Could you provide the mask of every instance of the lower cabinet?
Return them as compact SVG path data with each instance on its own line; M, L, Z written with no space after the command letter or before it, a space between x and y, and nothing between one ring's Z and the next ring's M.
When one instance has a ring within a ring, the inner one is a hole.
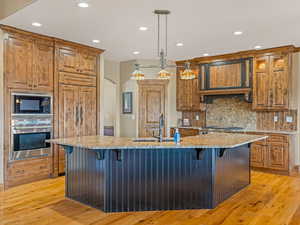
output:
M6 180L5 184L6 188L12 187L17 185L24 184L30 182L35 181L49 177L51 172L51 161L52 161L51 157L47 157L43 158L26 160L22 160L18 161L10 162L7 167L7 173Z
M198 129L188 128L179 128L179 133L180 131L181 137L183 137L194 136L199 135L199 131ZM171 128L170 132L170 136L173 137L175 132L175 128Z
M253 167L269 169L276 170L285 171L289 171L289 136L281 134L264 134L270 136L266 141L262 141L256 142L251 145L251 166Z
M91 87L75 85L71 85L59 84L59 137L63 138L81 136L89 136L97 134L97 102L96 87ZM59 147L58 158L58 173L61 174L65 172L65 155L63 147Z

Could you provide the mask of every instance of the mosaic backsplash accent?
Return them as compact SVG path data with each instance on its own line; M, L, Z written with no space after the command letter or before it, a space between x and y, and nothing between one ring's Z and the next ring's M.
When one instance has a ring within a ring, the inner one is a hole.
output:
M223 98L218 98L214 99L212 104L207 104L206 119L206 126L230 127L242 127L246 129L256 129L256 112L250 110L252 105L253 104L245 102L245 101L239 97L229 97L227 96Z

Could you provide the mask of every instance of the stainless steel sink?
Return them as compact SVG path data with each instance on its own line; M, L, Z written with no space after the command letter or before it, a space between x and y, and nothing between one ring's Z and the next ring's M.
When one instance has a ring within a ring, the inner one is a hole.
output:
M150 137L148 138L135 138L131 141L136 142L158 142L160 141L156 138ZM174 139L169 137L165 137L162 142L170 142L174 141Z

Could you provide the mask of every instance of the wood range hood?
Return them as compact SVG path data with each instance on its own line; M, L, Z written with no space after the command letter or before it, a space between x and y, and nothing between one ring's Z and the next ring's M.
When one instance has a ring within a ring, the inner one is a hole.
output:
M238 95L239 96L243 95L245 100L251 102L252 81L253 71L253 62L252 58L241 58L225 61L220 61L208 63L200 64L199 79L199 94L201 97L201 101L205 102L212 97L217 96L224 96L222 97Z

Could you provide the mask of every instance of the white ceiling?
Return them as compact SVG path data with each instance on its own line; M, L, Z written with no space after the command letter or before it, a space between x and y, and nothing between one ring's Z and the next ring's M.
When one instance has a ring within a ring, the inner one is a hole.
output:
M294 0L162 0L89 0L90 8L77 8L77 0L39 0L5 19L0 22L12 26L39 33L53 36L101 48L106 49L106 58L117 60L128 60L136 58L154 58L156 54L156 17L151 13L155 9L168 9L172 12L168 19L169 23L169 59L183 59L201 56L204 52L211 55L251 49L256 45L261 45L265 48L291 44L300 46L300 0ZM240 36L232 35L235 30L241 30L245 33ZM43 27L32 27L31 22L41 22ZM149 27L148 31L139 31L140 25ZM98 44L92 43L93 38L102 41ZM177 42L185 43L183 47L176 47ZM140 51L140 56L133 55L132 51Z

